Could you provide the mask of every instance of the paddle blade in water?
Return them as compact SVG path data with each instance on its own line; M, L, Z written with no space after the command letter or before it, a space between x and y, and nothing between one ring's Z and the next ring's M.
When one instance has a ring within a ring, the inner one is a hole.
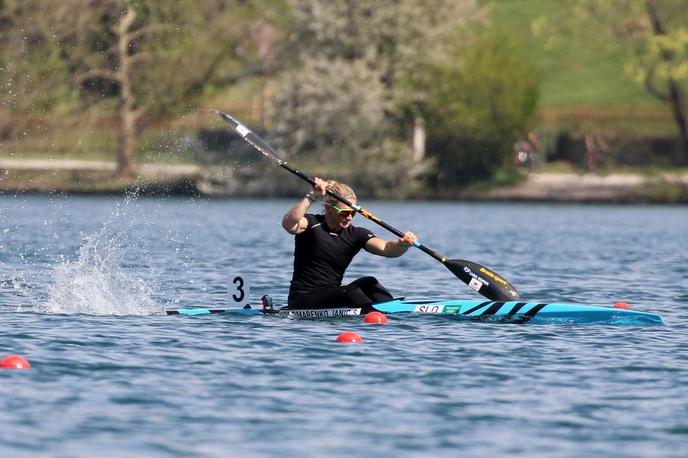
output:
M520 295L516 289L506 280L501 276L489 269L474 262L463 260L447 260L443 262L447 268L471 288L486 297L495 301L511 301L518 300Z

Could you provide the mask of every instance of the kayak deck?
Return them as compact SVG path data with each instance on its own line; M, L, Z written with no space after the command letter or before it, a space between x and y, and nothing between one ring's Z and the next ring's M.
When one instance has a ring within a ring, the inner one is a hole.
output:
M506 302L471 300L418 300L396 299L373 305L374 309L387 314L405 313L443 315L467 320L503 322L510 323L567 324L590 323L639 325L644 324L664 324L660 315L635 310L570 303L519 302L515 301ZM167 310L168 315L202 315L214 313L225 313L247 315L256 315L273 314L281 317L297 319L314 319L352 317L361 315L361 307L336 307L301 309L290 309L286 307L276 309L248 308L220 308L216 309L198 308Z

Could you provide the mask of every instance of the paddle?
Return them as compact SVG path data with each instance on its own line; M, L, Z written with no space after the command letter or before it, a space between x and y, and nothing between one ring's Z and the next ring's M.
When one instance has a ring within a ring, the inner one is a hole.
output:
M455 275L471 288L487 298L496 301L511 301L519 299L519 292L505 279L491 270L474 262L463 260L449 260L435 252L419 242L415 242L415 246L441 263ZM265 141L252 131L228 114L218 111L219 115L247 142L260 152L283 168L314 186L315 182L313 178L294 168L280 158L276 151ZM352 203L336 192L326 189L327 194L350 207L363 216L379 225L399 237L404 236L401 231L393 227L360 206Z

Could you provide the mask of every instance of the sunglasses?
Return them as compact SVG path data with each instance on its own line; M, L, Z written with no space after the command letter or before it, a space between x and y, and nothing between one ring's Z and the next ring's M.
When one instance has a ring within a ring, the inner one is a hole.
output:
M334 209L337 213L340 216L344 218L351 216L353 217L355 214L355 210L350 208L347 208L343 209L336 206L337 205L330 204L330 207Z

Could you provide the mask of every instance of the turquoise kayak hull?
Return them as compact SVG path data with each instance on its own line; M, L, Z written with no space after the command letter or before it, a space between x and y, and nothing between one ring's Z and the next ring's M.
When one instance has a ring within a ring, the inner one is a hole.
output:
M519 323L598 323L623 324L663 324L663 320L659 315L635 310L570 303L513 302L502 302L471 300L428 301L399 300L375 305L376 310L386 313L396 313L405 312L410 313L448 315L469 319L483 321L495 321Z
M503 302L472 300L426 300L397 299L373 305L374 309L387 314L424 314L449 316L464 320L541 324L576 324L591 323L641 325L646 324L663 324L662 318L657 314L629 309L597 306L573 303L513 302ZM198 308L167 310L168 314L188 315L189 316L222 313L249 315L273 314L282 317L298 319L311 319L352 317L361 315L361 307L335 307L304 309L290 309L286 307L275 310L249 308L204 309Z

